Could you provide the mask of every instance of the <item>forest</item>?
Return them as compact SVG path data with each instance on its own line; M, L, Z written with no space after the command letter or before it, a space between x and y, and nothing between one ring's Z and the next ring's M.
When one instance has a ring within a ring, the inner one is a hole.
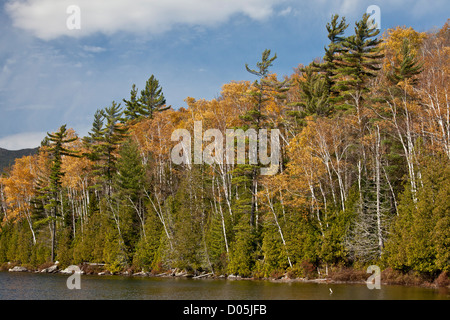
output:
M270 70L278 57L268 49L244 66L254 81L232 81L223 85L219 96L213 100L186 98L187 108L167 106L160 82L152 74L141 90L132 84L130 96L96 111L90 132L83 138L64 124L43 140L37 154L17 159L0 177L0 265L8 262L37 267L57 260L63 266L87 262L104 264L109 273L131 270L158 273L175 268L193 273L205 272L260 278L287 274L291 277L322 276L337 267L361 269L373 264L407 274L412 272L434 278L450 271L450 107L449 102L450 22L433 31L421 32L405 27L390 28L383 34L371 27L368 14L351 26L344 17L334 15L326 26L329 41L322 57L294 68L292 74L281 78ZM176 129L185 129L192 133L195 121L202 121L203 129L275 129L280 131L280 166L276 175L260 175L261 163L173 163L170 152L177 143L170 138Z

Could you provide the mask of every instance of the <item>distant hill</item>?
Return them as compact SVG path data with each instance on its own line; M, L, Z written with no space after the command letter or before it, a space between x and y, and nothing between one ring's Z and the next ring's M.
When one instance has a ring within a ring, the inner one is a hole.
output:
M16 158L20 158L24 156L36 154L38 150L38 148L31 149L27 149L15 150L13 151L0 148L0 174L3 170L3 169L13 164Z

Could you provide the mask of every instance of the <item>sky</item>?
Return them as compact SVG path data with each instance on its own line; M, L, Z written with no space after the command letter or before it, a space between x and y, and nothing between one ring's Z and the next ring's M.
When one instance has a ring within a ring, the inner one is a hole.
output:
M280 77L290 75L299 64L308 64L317 57L322 57L328 41L325 27L332 14L345 15L351 34L355 24L372 4L379 7L381 32L397 26L413 27L416 31L427 31L442 27L449 17L450 0L381 0L377 1L335 0L302 1L286 0L16 0L0 0L0 148L12 150L37 147L48 132L54 132L63 124L75 129L79 136L85 136L91 127L95 111L129 98L131 87L134 83L139 90L143 88L147 79L153 74L159 81L168 104L175 109L186 106L186 97L212 99L219 96L222 85L233 80L257 80L245 70L245 63L254 68L266 48L278 55L270 70Z

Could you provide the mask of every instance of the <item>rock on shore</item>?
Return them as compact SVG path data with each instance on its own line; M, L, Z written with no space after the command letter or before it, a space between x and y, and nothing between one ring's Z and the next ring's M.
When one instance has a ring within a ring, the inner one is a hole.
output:
M14 267L9 269L8 271L11 272L28 272L28 269L25 267L20 266L16 266Z
M43 273L54 273L58 271L58 265L56 264L53 265L47 268L41 270L40 272Z

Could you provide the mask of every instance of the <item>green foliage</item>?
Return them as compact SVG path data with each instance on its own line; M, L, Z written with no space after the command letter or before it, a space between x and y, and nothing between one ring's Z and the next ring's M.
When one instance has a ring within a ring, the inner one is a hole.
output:
M115 181L116 189L122 198L129 198L132 200L136 201L142 193L144 182L144 176L145 172L139 152L138 146L130 140L127 140L121 147L119 154L119 158L117 161L117 173L115 176Z
M328 38L330 41L329 45L325 48L324 63L319 63L313 62L310 69L319 72L323 75L323 78L316 77L314 86L318 86L314 90L312 95L321 99L319 100L321 107L316 109L323 111L325 116L332 111L333 102L339 100L339 91L335 91L336 78L338 73L337 69L338 65L342 58L342 54L344 51L342 44L346 39L343 35L348 26L344 17L343 16L339 22L339 15L332 15L331 21L327 24Z
M380 70L381 59L383 56L380 52L380 44L382 40L378 38L374 38L379 34L380 30L370 28L369 23L369 15L365 13L361 21L356 22L355 29L355 34L345 38L341 43L340 55L339 59L336 63L335 74L332 79L334 83L330 90L339 93L339 98L334 99L335 103L339 102L340 108L345 110L355 108L360 108L365 95L369 91L368 84L369 79L376 77L378 69Z
M125 113L127 120L134 120L138 119L142 117L148 117L152 119L154 112L161 112L166 110L170 108L170 106L166 106L166 101L161 88L158 80L152 75L147 81L145 87L141 92L139 98L137 98L137 88L133 83L132 89L130 93L130 100L123 99L127 107Z
M106 269L113 274L118 272L122 270L127 264L127 259L126 254L124 251L123 241L120 238L118 234L116 229L112 228L108 228L104 234L104 238L103 259L106 265Z
M254 231L246 218L242 217L239 222L234 229L235 235L234 241L231 243L230 250L230 257L228 267L228 274L237 274L242 276L247 277L251 276L255 262L255 236Z
M415 204L408 184L400 199L399 206L399 214L392 226L391 235L386 246L386 251L384 255L385 261L396 269L404 271L414 270L419 272L433 275L440 271L446 271L449 267L449 224L449 217L450 207L449 203L450 165L448 158L442 156L438 158L429 158L422 174L423 187L419 188L417 194L417 200Z
M287 249L291 257L293 264L297 264L303 261L309 261L315 264L318 264L320 260L320 253L322 240L322 236L320 233L319 226L315 223L313 219L292 213L286 225L286 239Z
M388 75L388 79L396 86L399 82L409 81L411 85L417 84L418 79L414 77L421 73L423 69L423 63L419 63L416 57L411 50L411 46L408 39L406 37L403 42L401 54L402 58L400 66L394 66L392 73Z
M62 266L87 262L105 263L109 272L116 273L129 268L157 273L176 268L194 273L235 274L245 277L318 276L322 269L337 266L357 266L374 263L406 272L411 271L432 277L450 269L450 175L445 117L437 107L445 106L443 81L434 72L439 64L426 55L437 46L413 47L406 40L394 63L383 61L377 31L370 28L367 15L357 22L353 35L343 36L348 26L344 18L334 15L327 27L329 41L324 57L281 82L269 70L277 56L266 49L254 70L245 65L248 72L257 77L255 83L242 82L225 85L221 96L211 101L188 101L189 109L169 110L158 80L152 75L141 92L133 85L124 110L114 100L108 108L96 110L91 131L81 144L74 143L77 138L64 126L44 139L40 150L23 171L6 171L0 178L0 262L40 265L58 259ZM277 176L259 176L260 164L192 164L174 165L170 158L171 133L176 129L191 130L192 122L200 120L223 130L230 127L245 129L280 128L283 165ZM389 66L390 74L380 74L381 63ZM74 150L80 150L85 158L69 159L79 154ZM437 41L437 36L423 41Z
M359 199L359 194L357 188L353 187L349 191L344 211L334 208L330 208L331 210L324 223L330 226L324 231L324 233L320 256L322 260L328 264L337 264L341 262L347 262L349 257L348 247L346 243L351 225L355 218Z
M326 78L317 73L313 73L312 68L306 68L305 73L305 81L300 83L302 97L304 102L299 105L303 107L304 111L303 117L308 115L323 116L329 116L332 110L332 106L329 102L329 90Z
M142 236L139 241L138 241L133 259L133 265L140 269L145 270L149 270L156 269L158 264L160 260L158 256L160 248L162 247L163 229L162 223L158 218L156 214L153 210L149 210L149 214L145 224L145 231L146 237Z
M204 225L205 205L202 200L202 194L204 191L201 187L201 181L199 181L201 172L194 169L192 173L187 173L175 197L174 228L174 237L173 235L174 245L173 258L175 262L175 266L181 269L193 270L197 270L203 267L205 262L205 244L203 236Z
M51 163L48 191L47 197L49 202L44 205L45 209L50 211L50 215L51 219L49 220L51 232L51 261L54 261L56 250L57 225L56 220L61 215L57 207L61 205L60 198L60 192L62 185L61 180L65 173L63 172L61 167L62 163L62 156L71 157L79 157L78 152L65 148L65 145L75 141L79 138L76 137L68 138L68 133L66 129L66 125L62 125L56 133L52 134L48 133L49 148L48 151L50 155Z
M262 251L264 258L264 276L267 277L271 276L275 272L282 270L286 270L289 266L286 254L286 251L284 247L279 233L273 221L267 221L263 232Z
M60 267L66 267L72 264L73 258L73 256L72 235L70 234L71 230L67 228L64 228L58 235L58 246L56 252L56 260L60 262Z
M213 271L220 273L226 273L227 266L228 262L228 254L226 248L223 226L221 218L219 214L213 214L210 222L208 227L208 231L206 236L207 248L207 252L211 263ZM227 239L230 239L231 234L232 223L230 218L225 219L225 228L227 236Z

